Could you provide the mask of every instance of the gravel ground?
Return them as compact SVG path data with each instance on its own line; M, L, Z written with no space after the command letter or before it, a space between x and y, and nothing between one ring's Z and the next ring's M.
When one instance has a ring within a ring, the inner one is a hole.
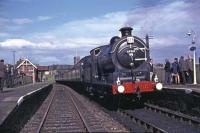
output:
M43 103L38 110L34 115L28 122L27 120L27 123L24 127L20 132L21 133L36 133L42 118L43 118L43 117L45 113L44 111L47 107L49 102L50 102L51 98L53 95L53 91L56 91L52 89L52 90L49 94L49 96L45 99Z
M127 112L132 115L137 117L143 120L151 123L162 129L163 129L168 132L173 133L199 133L200 131L200 129L198 128L196 128L183 122L178 121L178 120L167 117L164 115L151 111L143 109L137 109L135 110L128 110Z
M90 100L86 97L78 93L72 89L68 87L63 85L64 88L65 86L67 90L68 88L76 97L80 102L81 100L82 105L86 107L91 114L95 114L94 115L99 121L103 127L107 132L129 132L127 129L112 117L111 117L109 113L104 112L101 106L100 106L96 103ZM44 114L44 108L46 108L47 104L48 103L50 98L49 99L49 95L47 98L39 109L36 113L34 117L32 117L21 132L24 133L31 133L36 132L38 125L39 127L39 122L42 117ZM52 92L50 92L50 97L52 94ZM54 91L53 89L52 91Z
M73 90L71 88L71 93L72 91L74 95L81 101L82 101L83 105L87 107L88 107L88 111L92 112L99 121L101 121L102 124L106 130L106 131L111 132L129 132L129 130L127 129L121 124L117 121L111 116L109 115L111 114L104 112L106 111L103 111L102 107L98 105L98 104L93 101L92 101L88 98L82 95L81 95Z

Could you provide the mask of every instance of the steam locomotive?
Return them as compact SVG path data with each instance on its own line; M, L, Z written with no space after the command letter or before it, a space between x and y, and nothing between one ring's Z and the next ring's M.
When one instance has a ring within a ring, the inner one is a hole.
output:
M116 36L112 37L109 44L105 45L95 48L90 51L90 55L83 58L74 66L74 68L66 73L66 79L69 84L77 85L78 84L82 86L80 89L84 88L88 93L93 94L99 96L115 96L122 95L128 97L141 97L141 94L153 92L153 91L162 89L162 84L155 81L157 77L155 75L152 79L152 66L150 62L150 57L148 37L147 35L145 43L141 38L132 35L132 27L124 27L120 29L121 33L121 37Z

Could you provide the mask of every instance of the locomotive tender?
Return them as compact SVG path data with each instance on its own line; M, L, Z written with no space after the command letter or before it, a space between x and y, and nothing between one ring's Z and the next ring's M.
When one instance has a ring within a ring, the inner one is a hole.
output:
M76 64L72 70L66 73L67 81L76 84L78 83L84 86L85 90L90 93L103 96L115 96L119 95L132 96L136 96L140 97L141 93L147 93L162 89L162 84L154 81L152 78L152 66L149 61L150 59L148 36L145 42L137 36L132 36L132 27L124 27L120 29L122 35L121 38L117 36L112 37L109 44L105 45L95 48L90 51L90 55L83 58Z

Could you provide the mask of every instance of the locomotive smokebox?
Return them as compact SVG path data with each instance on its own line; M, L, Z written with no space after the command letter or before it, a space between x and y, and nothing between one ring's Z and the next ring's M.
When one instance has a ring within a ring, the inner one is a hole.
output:
M121 30L122 37L125 36L132 36L132 32L133 28L129 27L124 27L119 30L120 32Z

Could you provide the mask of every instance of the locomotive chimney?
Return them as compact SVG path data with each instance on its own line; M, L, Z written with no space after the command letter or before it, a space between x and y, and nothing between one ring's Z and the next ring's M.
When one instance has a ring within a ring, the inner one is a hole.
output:
M132 30L134 30L130 27L124 27L119 30L120 32L121 30L122 37L125 36L131 36L132 34Z

